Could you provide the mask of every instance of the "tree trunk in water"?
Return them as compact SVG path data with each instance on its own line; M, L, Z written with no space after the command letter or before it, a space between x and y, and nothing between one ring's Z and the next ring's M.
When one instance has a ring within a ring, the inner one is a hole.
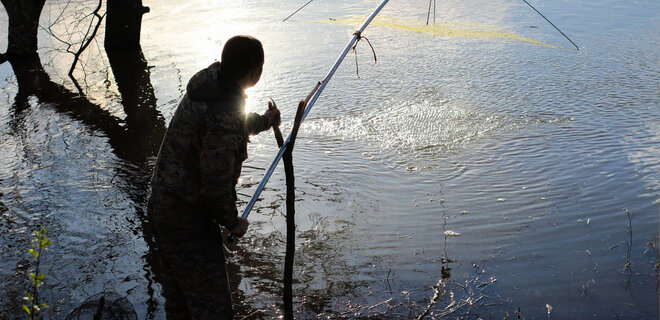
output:
M130 159L135 163L142 163L157 155L158 151L166 130L165 120L157 109L157 102L153 87L150 81L150 74L147 62L139 45L135 48L120 50L108 50L107 55L119 91L121 95L123 108L126 115L125 122L131 141L125 141L127 146L126 153L122 158Z
M39 22L39 18L45 2L45 0L1 0L1 1L7 12L9 20L8 33L8 45L6 55L7 59L24 56L27 57L37 53L37 34Z
M120 50L126 48L134 48L139 46L140 42L140 35L142 15L150 10L148 7L143 7L142 0L107 0L107 7L106 28L105 39L105 45L106 51Z

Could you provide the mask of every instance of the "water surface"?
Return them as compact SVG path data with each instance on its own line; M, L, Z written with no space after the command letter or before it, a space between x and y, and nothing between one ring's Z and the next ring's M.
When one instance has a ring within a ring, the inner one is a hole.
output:
M353 55L347 57L301 128L294 155L297 182L297 244L294 291L295 309L300 318L415 318L423 314L430 318L504 318L519 313L526 318L658 318L658 244L660 169L660 18L660 6L654 1L559 2L534 4L582 48L578 51L531 9L515 1L437 2L436 30L425 26L428 6L426 1L393 1L382 11L382 18L365 32L377 52L377 66L366 42L358 44L359 79ZM151 272L151 248L145 237L144 208L149 187L148 180L156 149L152 140L170 120L191 75L218 59L224 41L235 34L251 34L262 40L267 55L262 81L248 92L248 111L264 111L268 97L274 97L283 113L283 131L288 132L296 105L321 80L357 26L346 22L365 17L378 2L315 1L284 24L280 21L303 4L266 1L161 1L144 3L152 9L143 19L142 46L148 69L135 110L157 110L134 120L128 99L101 48L92 46L77 77L84 80L84 100L53 101L37 94L17 105L18 81L9 62L0 65L0 215L0 295L3 317L14 318L27 282L30 230L46 225L54 244L43 258L47 279L42 291L61 319L88 297L105 290L124 296L135 306L139 319L164 319L163 298ZM252 214L250 232L236 245L228 248L237 315L270 318L280 315L284 238L284 174L279 168ZM270 132L253 138L238 192L241 208L245 205L277 150ZM40 58L52 81L71 93L77 91L66 75L71 56L51 50L62 46L42 31L40 35ZM83 2L68 7L48 2L41 23L47 26L61 10L82 10L95 4ZM89 119L82 110L93 110L97 116ZM632 235L625 209L632 214ZM466 36L465 29L483 34Z

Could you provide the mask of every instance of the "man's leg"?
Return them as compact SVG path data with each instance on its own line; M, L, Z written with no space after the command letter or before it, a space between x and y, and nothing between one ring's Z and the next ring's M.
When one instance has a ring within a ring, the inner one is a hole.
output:
M166 207L161 207L156 205L157 197L152 196L149 201L147 212L150 223L150 232L154 237L156 247L154 251L154 255L151 266L155 276L155 280L161 284L162 290L162 294L165 299L165 309L167 320L192 320L191 316L188 310L185 298L181 289L178 284L177 276L172 271L168 262L163 255L164 246L160 243L166 244L169 242L160 235L167 235L167 232L163 233L158 227L157 216L170 216L172 208Z
M167 289L163 286L164 295L175 297L170 304L166 303L166 311L170 307L173 311L182 310L179 297L183 297L186 309L192 319L198 320L213 319L233 319L233 313L231 298L220 229L214 222L201 220L189 222L179 220L175 227L170 224L163 224L159 226L156 238L167 275L165 279L169 284ZM186 217L197 216L187 208L175 213L179 217ZM171 300L166 296L167 302Z
M212 319L233 319L233 313L231 297L231 292L229 286L224 257L221 261L212 261L204 260L200 263L194 262L189 264L188 270L195 270L193 275L186 280L179 281L184 293L186 302L192 318L201 320Z
M167 320L193 320L189 311L183 291L179 286L175 275L171 272L169 272L163 265L160 272L157 273L157 279L161 283L163 297L165 298L165 309ZM165 264L161 260L161 265Z

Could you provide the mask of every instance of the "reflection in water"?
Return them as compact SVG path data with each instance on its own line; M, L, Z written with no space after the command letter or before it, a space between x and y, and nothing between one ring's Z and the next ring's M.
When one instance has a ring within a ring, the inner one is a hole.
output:
M137 48L118 51L107 51L108 57L121 97L121 101L125 114L126 135L127 139L123 141L121 149L117 150L119 157L133 163L144 163L151 157L156 156L165 131L165 121L158 111L153 87L149 77L149 68L140 47Z
M165 130L164 120L155 108L155 97L149 79L148 70L141 51L130 54L124 54L119 58L124 59L121 63L113 65L113 71L117 77L117 81L121 92L127 117L125 124L106 110L91 102L83 95L73 93L61 85L53 82L45 71L37 54L28 57L11 59L9 60L16 76L18 87L18 92L14 100L13 108L15 115L14 119L20 119L20 113L30 107L29 97L34 96L43 104L48 104L58 111L80 121L92 130L100 131L103 135L107 136L115 154L122 159L136 165L146 165L147 159L156 155ZM13 127L18 123L13 122Z
M133 212L127 216L134 234L143 236L147 246L143 258L146 263L144 277L147 281L146 318L158 318L160 289L153 280L158 280L158 253L150 233L144 209L147 199L152 166L165 130L164 120L156 108L156 100L150 80L149 69L141 50L107 53L117 85L126 118L122 120L82 95L74 93L63 86L52 81L44 69L38 56L10 61L16 75L19 90L12 108L14 112L12 126L16 135L21 135L16 131L25 130L21 125L21 115L35 106L32 96L37 98L39 103L82 123L85 127L105 137L120 162L110 183L127 196L131 203ZM234 252L228 253L227 266L237 316L280 313L280 308L268 301L280 300L281 293L282 237L278 232L269 235L252 237L249 244L240 244ZM295 278L294 291L306 292L304 298L295 302L303 304L305 314L321 313L329 309L335 297L352 296L364 283L347 276L354 273L344 254L336 248L341 246L325 232L307 232L302 236L306 241L298 251L296 269L306 269L311 265L316 265L315 269ZM259 280L249 284L249 288L242 288L242 275ZM24 273L18 272L16 277L5 279L7 283L22 282ZM7 294L21 292L22 284L15 284L15 290L3 292ZM80 258L85 258L86 253L79 251ZM28 267L24 263L16 268L22 269ZM262 299L258 297L266 295L273 299ZM255 290L260 292L258 296L254 296ZM68 290L65 283L62 289ZM75 221L83 224L87 221ZM97 294L97 290L88 294Z
M51 81L50 77L43 69L39 56L35 53L34 55L9 60L17 80L18 86L18 92L14 100L13 107L15 115L14 119L20 119L21 113L30 107L28 97L35 96L42 104L51 104L54 109L82 122L91 129L100 131L109 137L114 148L121 149L120 141L124 130L120 125L118 120L105 110L92 103L83 96L73 93L62 86ZM15 120L11 125L14 129L17 124Z
M55 110L83 123L86 127L105 135L116 156L125 161L125 165L117 169L116 177L125 182L116 184L125 192L135 205L136 214L141 223L134 231L143 233L149 247L153 247L149 233L143 208L146 203L151 168L150 161L156 156L165 130L164 119L156 109L156 100L149 76L149 71L142 52L139 48L133 51L116 52L108 55L121 96L126 118L124 122L112 115L106 110L88 100L84 95L73 93L61 85L53 82L45 71L37 54L9 60L17 80L18 90L12 108L15 114L10 125L16 134L22 129L20 124L21 114L31 107L30 97L35 96L41 104L46 104ZM156 290L152 287L150 269L146 268L147 273L146 278L149 283L148 313L152 318L156 308ZM153 250L148 250L145 257L148 262L152 259Z
M341 248L341 243L348 240L349 229L341 229L334 232L321 227L299 233L294 267L293 284L295 318L309 318L328 311L335 307L336 297L359 297L362 288L366 287L366 282L355 277L355 267L349 262L350 258ZM235 312L238 318L256 313L269 318L281 313L282 279L283 272L285 235L279 232L274 232L269 234L257 234L240 240L236 249L228 254L228 269L234 302L238 304ZM235 279L239 274L246 280ZM324 224L320 221L316 221L317 225ZM251 224L251 228L260 228ZM278 213L274 218L281 218Z
M143 258L151 268L145 268L149 297L147 304L147 318L153 318L158 306L156 299L157 291L153 284L154 277L151 272L157 270L157 250L148 223L144 209L149 195L148 190L152 167L152 162L147 162L156 156L165 132L165 121L156 108L156 99L149 75L149 70L141 48L137 47L132 49L106 51L122 100L122 104L126 117L125 122L129 138L126 142L127 150L115 150L120 158L127 160L134 165L119 169L119 175L123 180L128 182L128 187L124 191L135 203L136 214L140 222L139 228L147 244L148 248Z

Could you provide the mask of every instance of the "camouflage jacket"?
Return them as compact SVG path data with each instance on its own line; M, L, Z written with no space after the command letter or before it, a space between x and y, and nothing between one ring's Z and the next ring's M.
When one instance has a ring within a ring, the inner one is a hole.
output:
M187 86L187 90L170 123L161 147L152 178L152 200L159 201L156 205L161 207L176 206L191 206L190 214L202 214L231 230L237 222L236 196L235 187L241 172L242 163L247 157L248 136L269 129L268 118L255 113L245 114L245 93L234 81L224 78L220 72L220 62L215 62L192 77ZM183 219L187 217L176 217Z

